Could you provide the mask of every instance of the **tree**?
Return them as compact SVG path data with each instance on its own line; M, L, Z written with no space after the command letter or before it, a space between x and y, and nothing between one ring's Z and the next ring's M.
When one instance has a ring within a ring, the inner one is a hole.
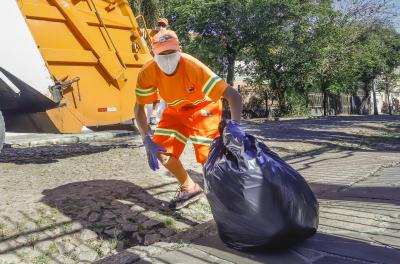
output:
M148 27L153 28L155 25L157 20L164 15L165 4L166 5L167 4L165 0L129 0L129 2L133 10L136 15L140 14L143 15L146 21Z
M399 84L400 80L400 72L399 72L395 70L394 72L388 73L383 74L381 79L377 86L378 91L382 91L385 94L388 106L388 112L391 116L393 113L393 106L391 100L391 94L394 90L395 87Z
M273 95L279 104L280 113L285 114L292 110L294 101L306 105L309 91L319 91L323 94L324 114L328 115L328 98L336 100L344 93L356 93L359 86L366 92L362 100L363 108L368 102L374 79L380 75L388 75L399 63L395 59L399 53L398 44L398 33L391 29L389 24L391 20L390 5L394 0L377 1L373 0L221 0L131 0L132 5L140 13L145 15L150 25L161 15L169 17L172 30L176 30L180 38L184 51L193 54L208 65L216 72L225 77L231 85L235 78L235 62L240 61L241 70L251 79L249 82L253 88L258 85L258 95L263 97L265 102Z
M169 0L167 15L174 21L173 28L178 32L185 50L194 55L211 66L214 70L222 75L226 75L227 82L233 85L235 73L235 63L243 50L248 44L251 34L255 27L251 22L251 13L248 7L249 0Z
M330 1L296 1L261 0L252 2L252 9L254 13L254 24L259 25L256 29L255 36L252 40L250 48L247 53L247 69L250 76L261 83L268 82L270 86L277 96L280 111L283 115L291 109L287 104L287 93L290 92L302 95L306 95L311 83L315 77L313 70L315 70L315 62L318 57L315 48L315 28L319 23L321 13L326 12L331 10Z
M394 71L394 69L400 65L399 52L400 54L400 34L393 29L387 28L377 28L372 31L365 33L358 45L358 48L354 55L354 59L357 63L358 78L363 84L362 88L364 91L364 96L361 103L361 110L364 108L370 96L371 91L374 92L373 87L375 79L382 74L388 76ZM377 114L377 109L374 109L374 114ZM375 101L373 105L377 105Z

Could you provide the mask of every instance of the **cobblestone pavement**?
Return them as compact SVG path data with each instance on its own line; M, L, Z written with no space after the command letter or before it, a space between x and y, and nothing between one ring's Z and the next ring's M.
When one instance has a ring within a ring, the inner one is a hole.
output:
M183 257L183 263L189 263L189 252L196 259L206 257L206 262L223 263L241 263L250 257L234 254L236 258L224 257L210 250L220 248L208 203L204 197L198 202L178 212L171 212L166 207L166 203L175 193L177 186L175 179L163 169L154 173L148 168L142 144L137 136L132 138L120 138L103 142L24 148L6 148L0 156L0 263L134 263L165 262ZM296 256L307 263L381 263L382 258L364 259L357 255L357 250L343 247L341 256L333 248L337 237L356 246L355 241L369 245L380 245L375 251L377 256L387 255L389 264L394 253L376 250L392 249L396 251L400 248L400 185L398 171L383 172L382 167L396 168L400 161L400 116L380 116L376 117L343 117L269 122L254 120L245 122L246 129L257 136L303 174L319 197L321 206L319 233L296 251ZM182 158L192 176L201 183L201 167L195 163L192 147L188 146ZM280 261L285 260L285 255L275 256Z

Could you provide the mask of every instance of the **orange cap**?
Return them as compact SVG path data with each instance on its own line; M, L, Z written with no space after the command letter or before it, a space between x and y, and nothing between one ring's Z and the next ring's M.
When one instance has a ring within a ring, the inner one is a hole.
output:
M181 49L179 40L175 32L171 30L164 30L162 31L161 31L153 37L152 50L154 54L159 54L165 51L170 50L180 51Z
M162 24L166 27L167 25L168 27L169 22L168 24L168 19L164 18L160 18L157 22L157 25Z

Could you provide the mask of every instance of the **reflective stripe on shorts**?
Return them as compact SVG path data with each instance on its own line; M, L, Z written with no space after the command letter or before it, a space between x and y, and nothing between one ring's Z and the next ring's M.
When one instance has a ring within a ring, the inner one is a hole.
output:
M158 135L165 136L174 137L181 142L185 144L187 143L188 138L187 138L179 132L175 130L171 129L160 128L156 128L154 135Z
M191 140L193 144L209 146L212 142L213 140L214 139L205 137L199 136L190 136L190 140Z

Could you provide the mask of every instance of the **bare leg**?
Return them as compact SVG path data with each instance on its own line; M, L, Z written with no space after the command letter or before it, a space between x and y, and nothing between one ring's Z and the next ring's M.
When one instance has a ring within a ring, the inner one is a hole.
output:
M160 154L159 157L160 162L174 175L179 182L182 188L186 191L190 191L194 189L196 185L182 165L181 161L173 156L171 156Z

